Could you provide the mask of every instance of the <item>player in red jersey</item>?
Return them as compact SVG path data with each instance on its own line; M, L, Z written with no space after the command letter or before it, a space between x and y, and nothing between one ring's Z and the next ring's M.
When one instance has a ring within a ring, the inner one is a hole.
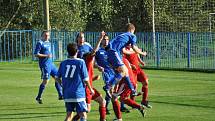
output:
M113 93L113 96L118 97L116 96L120 96L120 101L124 103L133 108L134 108L138 109L141 113L144 118L145 113L144 111L144 107L138 104L138 103L128 97L130 96L132 92L130 88L128 87L127 83L123 80L121 81L120 82L118 86L117 92ZM128 72L131 82L135 88L137 82L136 82L135 78L133 74L133 72L130 65L129 61L125 58L123 56L123 62L128 69Z
M100 120L101 121L106 121L106 105L105 107L106 103L104 99L103 99L101 94L94 88L92 83L93 81L94 73L93 68L94 70L94 58L95 54L98 49L101 42L105 34L105 32L103 31L100 36L99 39L96 44L95 48L90 52L83 54L83 58L85 61L87 67L89 78L89 82L95 93L93 94L95 95L91 95L91 93L89 89L90 88L86 88L86 102L88 106L88 112L90 112L91 108L91 100L93 100L99 103ZM74 119L73 117L73 121L77 120L77 119L76 115Z
M125 53L124 57L131 63L134 75L137 81L142 83L142 90L143 94L142 95L142 99L141 104L146 107L148 108L152 108L151 104L150 106L148 102L148 101L147 97L148 99L148 78L144 71L141 69L140 65L140 63L143 67L145 64L141 59L139 55L134 52L130 45L128 45L123 51L123 53Z

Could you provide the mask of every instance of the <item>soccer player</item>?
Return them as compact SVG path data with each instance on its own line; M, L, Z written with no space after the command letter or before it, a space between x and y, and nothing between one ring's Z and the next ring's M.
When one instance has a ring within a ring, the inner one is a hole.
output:
M102 70L102 74L105 85L103 88L105 91L106 92L108 91L105 89L108 89L110 85L110 82L115 80L115 73L114 71L107 60L107 53L105 49L105 48L108 44L109 43L109 39L108 35L105 35L102 41L101 40L101 45L99 49L96 53L95 58L98 65L99 66L103 68L104 69L100 69ZM120 106L117 98L112 97L112 100L110 94L107 94L107 92L105 97L106 103L106 114L110 114L109 110L108 109L108 104L110 103L110 99L112 101L114 112L117 118L117 120L121 121L122 119L121 113L120 110Z
M105 48L108 44L109 43L109 39L108 35L105 35L102 41L101 40L101 45L99 49L96 53L95 58L98 65L99 66L103 68L101 72L102 72L102 76L105 84L106 85L102 88L106 88L104 90L108 89L109 87L108 88L110 80L114 78L114 74L115 74L114 70L110 67L109 62L107 60L107 54ZM110 94L106 94L105 98L106 102L106 114L110 114L109 109L108 111L108 106L110 102L111 98Z
M90 45L91 44L85 41L84 32L79 32L77 35L75 40L78 46L78 51L79 49L77 57L79 58L83 58L83 55L86 53L91 53L89 52L93 51L93 47ZM93 80L99 80L100 76L99 75L95 75L93 78ZM95 63L94 66L97 66ZM96 68L101 69L99 67Z
M135 76L137 81L141 83L142 83L142 90L143 94L142 95L142 99L141 104L146 107L148 108L152 108L151 104L150 106L147 99L148 97L148 78L144 71L141 69L140 65L140 63L143 67L145 64L142 60L139 55L134 52L130 45L128 45L124 50L123 52L127 54L124 54L124 56L131 64L133 68L133 72Z
M91 45L87 42L85 41L84 32L79 32L76 37L76 42L78 46L78 53L77 57L79 58L83 58L83 55L86 53L88 53L92 51L93 49Z
M109 44L106 48L108 57L108 60L113 68L121 75L121 78L117 81L119 81L124 77L126 82L127 82L129 87L132 91L132 94L136 95L136 92L132 84L131 83L128 73L127 67L123 64L122 59L122 49L128 45L129 44L131 44L132 47L136 53L146 56L146 52L141 52L143 51L139 50L137 45L136 44L136 35L134 35L135 27L133 24L130 23L126 25L126 32L115 37Z
M34 55L39 58L39 65L41 72L41 77L43 81L42 82L39 87L39 91L37 97L36 96L36 100L39 104L43 104L42 99L41 97L46 85L48 85L47 84L49 80L51 75L55 80L55 86L58 93L58 99L61 100L63 99L62 90L62 88L60 84L56 81L55 77L57 73L57 69L53 62L52 61L51 44L49 41L50 36L50 32L46 31L43 31L41 35L41 39L37 42L36 47L34 51Z
M82 57L84 58L87 68L89 76L89 81L91 86L93 87L92 84L93 81L92 81L94 74L93 68L94 66L94 60L95 54L98 49L101 42L105 34L105 33L106 32L102 31L100 36L96 44L95 48L93 48L93 50L87 53L84 53ZM100 120L101 121L105 121L106 116L106 112L105 101L102 97L102 96L94 87L93 89L95 93L94 95L91 95L89 90L90 89L86 88L86 99L87 97L86 101L88 106L88 112L90 112L91 108L91 100L93 100L99 103ZM84 33L80 34L79 34L78 38L82 38ZM74 119L72 120L76 120L78 119ZM79 51L81 51L80 49Z
M94 94L94 91L90 85L89 80L89 78L85 62L83 60L76 57L78 49L76 44L75 43L71 43L67 45L67 51L69 56L70 57L62 62L61 62L57 75L57 80L61 83L63 88L63 92L66 110L67 114L65 120L66 121L71 121L73 116L73 112L77 112L77 113L80 117L80 121L86 121L87 119L87 113L86 115L87 109L86 99L85 84L86 84L91 94ZM62 77L62 82L61 80Z
M121 80L118 86L118 90L117 91L113 93L113 96L117 98L119 95L120 97L120 101L128 105L128 106L132 106L130 107L134 108L138 109L141 113L143 117L145 116L144 107L140 105L133 100L128 97L131 95L131 90L128 86L128 85L123 78L122 82ZM129 72L128 71L130 79L133 85L135 85L136 82L135 81L132 70L130 66L130 64L126 58L123 58L123 61L126 67L128 68Z

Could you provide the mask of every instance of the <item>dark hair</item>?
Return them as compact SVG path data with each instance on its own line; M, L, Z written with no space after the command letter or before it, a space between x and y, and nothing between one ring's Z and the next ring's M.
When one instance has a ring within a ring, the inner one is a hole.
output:
M76 43L69 43L67 46L67 51L70 57L71 56L75 56L76 52L77 54L78 48Z
M134 24L130 23L126 24L126 29L125 27L126 31L130 30L135 29L135 28Z
M41 38L44 34L45 33L50 32L48 30L44 30L41 34Z
M79 32L76 36L75 42L78 43L78 37L82 34L84 34L84 32Z

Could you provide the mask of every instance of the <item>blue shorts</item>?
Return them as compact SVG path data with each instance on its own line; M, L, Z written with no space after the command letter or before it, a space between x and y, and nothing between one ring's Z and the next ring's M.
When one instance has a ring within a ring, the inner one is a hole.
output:
M45 80L50 79L50 76L55 77L57 74L58 70L54 64L53 63L50 65L45 65L41 67L40 66L41 74L41 79Z
M124 65L122 59L121 55L116 51L114 50L109 49L111 50L107 50L108 61L113 68L116 68L120 66Z
M112 86L119 82L122 78L121 74L113 71L112 69L108 69L106 70L102 73L103 79L105 83L105 89L108 89L106 90L110 89L110 86Z
M115 76L115 72L111 69L107 69L106 71L106 68L102 74L103 79L105 84L106 89L108 89L109 84L111 80L113 80Z
M66 111L69 112L77 112L78 113L83 112L87 112L88 111L86 101L83 101L79 102L65 102Z

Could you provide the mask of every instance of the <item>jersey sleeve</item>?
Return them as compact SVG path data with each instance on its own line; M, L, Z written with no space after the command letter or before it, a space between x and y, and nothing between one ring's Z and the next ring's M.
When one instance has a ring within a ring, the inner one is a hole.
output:
M39 53L41 49L42 44L39 42L37 42L36 47L34 51L34 55L39 54Z
M81 61L81 70L80 68L81 72L81 77L84 81L88 81L89 79L89 77L86 65L84 61Z
M132 34L130 40L131 45L136 45L137 38L136 35Z

